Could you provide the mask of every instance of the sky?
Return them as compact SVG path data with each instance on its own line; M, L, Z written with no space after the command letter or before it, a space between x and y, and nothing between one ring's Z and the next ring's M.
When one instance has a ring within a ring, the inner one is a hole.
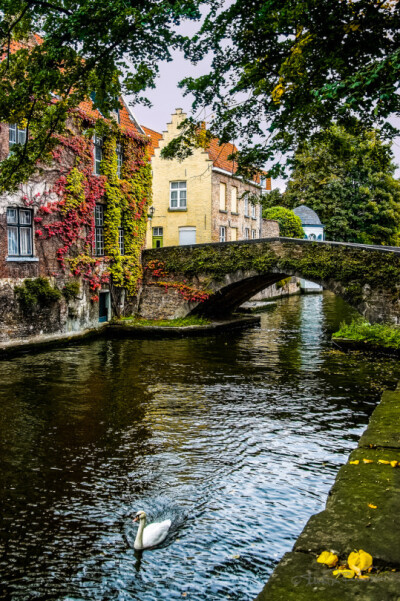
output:
M208 71L210 62L206 61L202 64L195 66L186 61L179 52L174 52L172 61L168 63L161 63L159 67L160 72L155 89L148 90L145 94L154 106L150 108L138 105L130 107L140 124L150 128L161 133L166 130L166 126L176 108L182 108L184 112L190 114L193 99L191 95L183 96L183 92L177 85L182 78L188 76L198 76ZM395 157L395 163L400 166L400 136L394 140L393 149ZM279 188L283 191L285 189L287 180L272 179L272 188ZM400 118L396 118L391 121L400 128ZM196 116L202 120L207 120L207 115L203 113ZM398 167L395 174L400 179L400 168Z

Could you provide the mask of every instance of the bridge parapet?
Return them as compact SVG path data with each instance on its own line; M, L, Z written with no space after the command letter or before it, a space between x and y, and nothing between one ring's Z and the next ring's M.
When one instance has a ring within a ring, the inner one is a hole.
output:
M324 241L320 242L285 238L271 238L259 240L204 244L191 246L179 246L148 250L143 253L144 277L140 311L143 316L170 318L192 314L199 314L215 317L227 316L241 304L266 287L288 276L301 277L315 282L345 299L371 322L386 321L400 323L400 248L382 247Z

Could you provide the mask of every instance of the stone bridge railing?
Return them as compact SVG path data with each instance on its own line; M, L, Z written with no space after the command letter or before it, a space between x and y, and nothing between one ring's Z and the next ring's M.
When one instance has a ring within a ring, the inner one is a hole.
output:
M371 322L386 321L400 323L400 248L323 241L319 242L299 239L279 238L171 247L143 251L144 277L140 308L141 315L148 318L171 318L193 314L200 314L212 317L226 317L241 304L266 287L288 276L301 277L315 282L345 299Z

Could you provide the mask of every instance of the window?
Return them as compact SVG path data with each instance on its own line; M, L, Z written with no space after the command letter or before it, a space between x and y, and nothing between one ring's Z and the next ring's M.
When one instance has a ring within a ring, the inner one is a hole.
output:
M119 248L120 254L121 256L125 255L124 240L124 230L123 228L119 228Z
M252 218L255 219L256 219L256 206L253 202L252 204Z
M224 226L220 226L219 231L219 241L221 242L225 242L226 240L226 227Z
M249 240L250 236L250 230L249 228L245 228L245 239L248 240Z
M123 161L123 155L122 146L121 144L117 144L116 148L117 162L117 174L119 178L121 178L121 174Z
M249 202L248 195L247 192L244 198L244 213L245 217L249 217Z
M95 256L104 256L104 206L96 203L95 210Z
M174 182L170 182L170 209L186 209L187 204L186 191L186 181L178 181Z
M237 189L236 187L232 187L231 194L231 212L233 213L237 213Z
M265 176L261 176L260 179L260 185L262 189L266 188L266 178Z
M226 203L226 184L222 183L220 183L220 205L219 207L220 211L225 211L227 210Z
M8 256L32 256L33 252L32 235L32 210L23 208L7 208L7 225L8 247Z
M256 239L257 235L256 237L256 230L254 229L252 229L252 239Z
M96 175L100 175L101 173L100 165L102 160L102 139L96 135L95 134L93 139L94 147L94 172Z
M230 233L230 237L231 241L236 241L237 239L237 228L231 228Z
M15 124L9 124L9 153L12 153L13 147L17 144L23 145L26 141L26 128L20 128Z

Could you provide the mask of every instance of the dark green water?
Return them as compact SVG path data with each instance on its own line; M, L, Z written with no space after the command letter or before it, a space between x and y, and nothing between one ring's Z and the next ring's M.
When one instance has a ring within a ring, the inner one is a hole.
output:
M356 443L384 387L394 387L400 372L396 360L337 353L329 343L330 334L351 311L340 299L327 295L295 298L277 304L272 311L263 315L261 328L201 339L138 341L102 341L31 356L22 356L0 363L0 583L0 598L12 600L118 600L129 601L254 599L283 553L289 550L311 514L322 509L338 469ZM131 548L136 531L130 517L140 508L152 515L165 513L177 519L178 527L161 548L140 554Z

